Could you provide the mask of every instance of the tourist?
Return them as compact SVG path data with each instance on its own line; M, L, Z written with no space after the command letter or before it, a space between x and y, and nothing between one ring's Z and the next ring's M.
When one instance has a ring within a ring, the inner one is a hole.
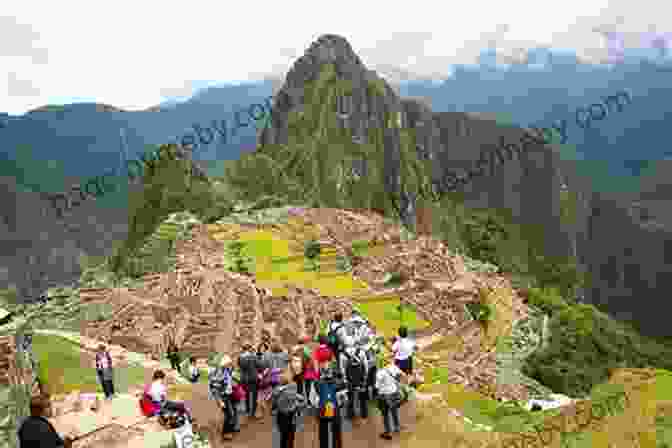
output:
M271 355L268 344L262 343L258 348L258 356L261 371L258 375L257 387L258 389L258 404L260 411L260 418L264 417L270 409L271 402L270 402L273 390L273 384L275 379L277 383L278 379L277 373L274 378L274 372L271 366Z
M106 345L100 344L97 352L95 356L96 369L98 378L101 384L106 400L111 400L114 394L113 373L111 354L106 350Z
M306 354L310 358L310 351L307 346L310 340L307 336L302 336L299 340L299 344L293 347L292 352L292 357L290 361L290 365L293 376L293 380L297 385L298 393L304 395L304 367Z
M162 370L158 370L153 373L153 381L145 390L148 397L154 405L155 411L162 412L176 412L180 414L189 415L189 413L184 403L170 400L167 399L167 387L165 383L166 374Z
M339 312L334 315L334 320L329 324L327 337L329 346L332 350L336 357L336 361L340 370L340 353L342 349L342 343L343 339L346 329L345 324L343 321L343 314Z
M366 354L361 347L357 347L346 337L346 344L341 355L342 359L340 363L342 367L341 372L347 382L348 392L348 419L354 418L355 412L355 398L359 402L360 418L368 418L368 400L367 385L368 365Z
M243 350L238 359L238 364L240 371L240 380L247 390L246 403L246 409L247 415L251 418L255 418L256 414L258 393L257 384L258 371L261 363L253 349L252 345L248 343L243 346Z
M317 387L319 399L318 410L320 448L329 448L329 434L331 431L332 448L342 448L342 423L341 402L339 404L338 393L346 388L344 382L336 368L327 365L320 370L320 378L317 383Z
M272 386L276 387L280 385L280 373L289 367L289 354L285 351L283 349L280 343L277 340L272 343L270 352L268 355L268 363L271 370L272 379L271 377Z
M378 406L382 415L384 426L384 432L380 436L387 440L392 440L391 432L400 433L400 424L399 409L401 405L401 389L399 377L405 377L405 373L395 364L388 364L387 366L378 369L376 376L376 388L378 396ZM392 421L392 425L389 424L390 416Z
M166 355L170 362L171 366L173 370L179 371L180 362L180 358L178 349L173 340L171 340L167 348L167 355Z
M314 390L317 395L317 386L316 382L319 378L319 370L317 361L309 347L306 345L303 352L303 372L304 394L308 402L308 406L312 408L314 403L311 400L311 392ZM328 352L328 348L325 343L324 347Z
M409 338L407 328L402 326L398 329L399 338L394 343L392 347L392 352L394 353L395 363L403 372L411 376L413 372L413 357L416 346L415 341Z
M317 368L320 369L333 360L335 355L331 348L329 346L327 337L323 335L320 335L319 340L319 345L315 350L313 354L313 358L317 363Z
M368 321L367 321L359 311L353 310L351 318L348 321L346 325L351 327L353 330L353 336L355 339L355 343L359 345L364 344L363 339L373 337L373 332Z
M294 448L294 443L297 424L297 420L306 404L305 398L298 392L297 385L291 381L292 377L291 371L286 369L280 374L280 385L272 392L271 405L271 413L276 416L276 420L280 434L280 448Z
M70 448L73 443L73 438L67 437L61 438L53 426L46 418L52 416L53 412L50 398L45 395L37 397L32 397L30 404L30 416L25 419L21 424L18 430L19 448Z
M367 381L367 390L368 398L372 400L376 399L375 381L377 369L377 359L382 350L380 338L376 338L372 335L361 340L363 350L366 352L368 370Z
M195 357L191 356L188 360L188 364L186 367L186 375L188 380L193 384L197 383L199 380L201 375L200 371L197 366L197 361Z
M232 440L232 433L239 432L238 427L238 411L233 399L233 391L232 360L228 355L224 355L220 361L219 367L214 371L209 380L209 390L211 395L219 404L224 414L223 436L224 440Z

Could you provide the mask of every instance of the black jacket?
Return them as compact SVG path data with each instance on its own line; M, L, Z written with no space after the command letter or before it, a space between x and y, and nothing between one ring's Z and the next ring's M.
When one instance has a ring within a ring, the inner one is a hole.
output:
M247 383L245 384L255 383L257 380L257 376L259 372L263 367L255 352L242 352L238 360L238 364L240 369L240 377L241 383Z

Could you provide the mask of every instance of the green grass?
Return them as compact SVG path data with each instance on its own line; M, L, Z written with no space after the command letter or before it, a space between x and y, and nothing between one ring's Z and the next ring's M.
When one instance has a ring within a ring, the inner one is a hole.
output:
M403 322L400 318L398 307L401 301L397 298L390 298L390 299L378 301L362 301L357 304L361 311L372 323L376 327L377 331L388 337L396 335L399 327L403 324L411 331L425 328L431 324L423 320L419 317L415 311L405 309L403 312Z
M80 353L80 348L73 342L59 336L35 334L33 338L34 351L39 363L39 377L47 386L51 395L64 394L77 390L84 392L97 392L101 390L95 368L86 364ZM144 368L132 365L126 368L114 368L114 378L115 392L125 392L131 388L144 383Z

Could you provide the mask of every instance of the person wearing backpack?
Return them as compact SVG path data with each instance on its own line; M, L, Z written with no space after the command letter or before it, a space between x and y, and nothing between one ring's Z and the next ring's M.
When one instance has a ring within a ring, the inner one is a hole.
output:
M368 370L366 354L360 347L348 346L344 350L341 356L343 357L341 364L343 367L342 373L347 382L348 392L348 411L347 415L349 419L353 419L355 415L355 398L359 400L360 413L360 417L365 419L368 418L368 403L367 382Z
M306 404L306 400L302 395L298 393L297 385L291 381L292 376L290 371L284 370L280 376L280 385L272 391L271 406L271 414L275 416L280 434L280 448L294 448L295 436L297 424L297 420Z
M254 352L251 344L245 344L243 347L243 352L239 355L238 364L240 371L240 382L244 385L247 392L246 403L246 409L247 413L250 418L256 418L257 403L258 395L257 383L259 370L261 370L261 361Z
M209 389L210 395L218 401L224 413L225 422L222 435L225 440L232 440L232 432L239 432L238 425L238 415L237 408L233 400L233 390L232 361L229 356L225 355L221 358L219 367L215 370L209 379Z
M317 383L318 394L319 398L318 411L320 448L329 448L329 433L331 428L332 448L342 448L342 436L341 405L338 398L339 393L347 389L338 370L332 366L329 366L324 368L320 369L320 378Z
M396 365L391 363L384 367L379 369L376 375L376 387L378 394L378 406L381 412L383 420L385 432L380 435L381 438L388 440L392 439L391 432L400 433L400 424L399 409L401 405L401 390L399 378L405 377L404 372ZM392 425L390 425L389 416L392 420Z
M340 354L342 350L342 342L346 332L345 324L343 321L343 316L340 312L335 314L334 319L329 325L327 337L328 345L336 356L337 368L340 369Z
M289 367L290 359L289 354L285 351L283 349L281 345L278 341L274 341L271 345L271 350L268 354L268 360L271 370L271 383L274 388L280 385L280 373L284 371Z

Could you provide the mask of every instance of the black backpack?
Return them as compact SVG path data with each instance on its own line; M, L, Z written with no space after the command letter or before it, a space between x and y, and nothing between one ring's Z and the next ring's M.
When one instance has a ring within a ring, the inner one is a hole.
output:
M281 386L276 390L277 396L277 409L280 414L286 415L290 415L294 414L305 406L304 398L292 390L287 390L289 386L285 385L286 386Z
M360 357L356 355L352 356L346 354L348 361L346 367L346 376L348 381L352 386L357 387L362 387L366 386L366 370L365 366Z
M341 342L338 336L338 331L345 325L339 324L334 326L334 328L329 331L327 335L328 346L332 349L335 353L339 351L341 344Z

